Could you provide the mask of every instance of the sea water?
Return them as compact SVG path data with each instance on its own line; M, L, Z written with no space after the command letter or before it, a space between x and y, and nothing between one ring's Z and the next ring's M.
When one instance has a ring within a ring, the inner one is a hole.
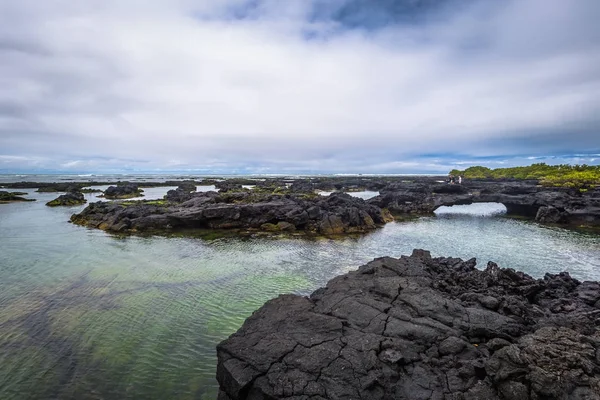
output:
M441 208L436 215L406 222L390 223L370 234L342 239L271 237L232 237L209 240L190 237L116 237L104 232L69 224L69 217L86 206L46 208L45 203L57 197L57 193L38 193L28 188L29 197L38 201L0 205L0 399L215 399L217 391L215 345L238 329L246 318L266 301L283 293L307 295L333 277L352 270L376 257L410 254L413 248L429 249L434 256L476 257L480 269L491 259L501 266L522 270L535 277L564 270L580 280L600 280L600 237L503 217L504 206L494 204ZM146 199L161 198L169 188L145 188ZM87 201L98 201L97 194L86 194ZM356 196L371 197L369 192Z

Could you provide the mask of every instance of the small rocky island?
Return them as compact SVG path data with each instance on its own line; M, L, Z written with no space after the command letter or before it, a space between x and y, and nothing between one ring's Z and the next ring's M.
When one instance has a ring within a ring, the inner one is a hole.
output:
M70 191L65 194L61 195L55 199L45 204L50 207L65 206L75 206L85 204L87 201L82 193L78 191Z
M244 192L224 193L211 192L189 193L180 189L170 191L165 202L149 201L125 205L117 203L100 202L91 204L80 213L72 216L71 221L78 224L114 232L160 232L181 229L247 229L273 232L278 231L294 232L298 230L328 235L366 232L394 219L389 213L378 207L344 193L337 193L328 197L295 195L280 195L258 194L248 191Z
M137 184L129 183L123 183L125 184L114 186L110 186L105 190L103 195L98 197L104 197L108 199L129 199L143 196L142 191Z
M548 274L542 279L535 279L521 272L500 268L491 261L483 271L475 268L476 259L432 258L427 251L415 250L410 257L376 259L353 272L335 278L308 297L284 295L268 302L251 316L237 332L218 346L217 378L220 386L219 400L268 399L309 399L498 400L600 399L600 282L578 282L566 273Z
M27 193L25 192L14 192L0 191L0 204L3 204L15 202L22 202L35 201L35 199L28 199L21 196L27 195Z

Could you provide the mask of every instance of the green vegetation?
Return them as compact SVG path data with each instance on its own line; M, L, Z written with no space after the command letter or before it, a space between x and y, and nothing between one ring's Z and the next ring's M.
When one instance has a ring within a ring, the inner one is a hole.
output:
M532 179L539 180L541 184L547 186L568 187L577 188L584 191L593 186L600 185L600 166L578 165L569 165L565 164L557 165L548 165L544 163L537 163L529 166L519 167L490 169L482 166L476 166L470 167L462 171L455 169L449 173L453 175L461 175L467 179Z
M123 206L142 205L150 205L163 206L167 206L169 201L165 200L139 200L133 201L129 200L131 201L124 201L117 203Z

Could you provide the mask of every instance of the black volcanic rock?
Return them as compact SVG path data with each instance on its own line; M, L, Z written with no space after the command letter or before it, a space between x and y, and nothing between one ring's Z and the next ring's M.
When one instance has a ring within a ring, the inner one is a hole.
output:
M38 187L37 192L75 192L81 189L82 185L80 184L69 182L64 183L43 183Z
M243 188L242 184L238 183L231 182L226 180L226 181L219 182L215 183L215 187L219 190L219 192L225 193L225 192L242 190Z
M108 199L125 199L137 197L142 196L141 191L137 184L130 183L126 183L120 185L108 187L104 192L104 196Z
M35 199L28 199L21 196L26 195L28 194L24 192L14 192L0 191L0 204L2 204L14 202L20 202L35 201Z
M598 195L598 190L590 190L584 194L563 188L544 187L525 182L466 182L461 185L452 184L400 183L390 184L380 191L380 195L367 201L382 208L386 208L395 214L426 214L431 213L440 206L448 206L487 202L503 203L506 207L508 214L527 217L543 223L559 223L573 225L582 225L595 226L600 225L600 199Z
M168 191L164 198L168 201L179 203L185 202L193 197L193 193L195 193L197 189L196 183L193 181L184 181L180 183L176 189Z
M600 197L597 190L573 193L570 189L544 187L525 182L497 182L469 181L461 185L445 184L430 177L405 181L396 180L386 184L389 178L350 179L320 178L295 180L288 188L289 181L275 179L255 182L257 186L253 190L243 189L238 180L217 182L220 192L208 194L194 192L194 182L179 182L179 188L168 192L165 198L168 204L160 208L160 216L138 226L119 223L121 216L114 209L98 208L91 214L86 210L78 216L73 216L73 221L88 226L112 230L118 225L119 230L136 231L140 229L171 230L182 228L235 229L251 229L273 231L280 221L294 226L283 225L286 229L330 235L368 231L393 219L392 214L399 216L403 214L424 215L433 213L438 207L485 202L495 202L505 204L508 214L527 217L543 223L595 226L600 225ZM316 196L313 191L320 186L338 186L347 188L354 184L367 184L372 187L386 185L380 191L380 195L365 201L337 191L328 197ZM107 190L106 198L125 198L138 196L137 185L120 185ZM137 213L147 214L146 204L140 203L123 207L135 209ZM99 215L105 212L111 215Z
M191 181L187 180L189 181L183 181L178 184L178 189L180 189L187 192L196 192L197 188L195 181Z
M313 184L311 181L301 180L303 181L297 181L293 183L290 187L290 190L295 193L313 193L315 190L314 182Z
M73 191L59 196L59 197L45 204L50 207L61 206L74 206L84 204L87 202L83 194L79 192Z
M565 273L534 279L524 273L502 268L490 262L484 271L475 269L475 259L465 261L454 258L432 258L427 251L415 250L410 257L376 259L353 272L335 278L308 298L294 295L283 295L268 302L251 316L238 331L217 347L218 362L217 377L221 390L219 400L263 399L428 399L501 400L600 399L600 284L596 282L579 282Z
M191 199L193 196L191 192L181 188L176 188L178 189L173 189L168 191L166 195L164 196L165 200L172 202L181 203Z
M205 192L188 194L178 190L166 195L169 203L160 206L150 203L138 202L134 204L91 204L79 214L70 217L73 222L83 225L117 232L128 231L132 232L185 229L249 229L273 231L273 226L279 226L278 230L292 231L296 230L327 235L367 232L388 221L392 218L386 211L361 199L342 193L333 194L328 197L256 194L249 191L226 193Z

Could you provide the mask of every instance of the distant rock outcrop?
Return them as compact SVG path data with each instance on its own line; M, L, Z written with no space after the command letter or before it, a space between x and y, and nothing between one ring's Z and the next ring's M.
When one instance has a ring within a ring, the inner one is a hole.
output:
M162 205L138 203L131 205L122 205L103 203L92 203L79 214L72 216L71 220L77 224L118 232L168 231L176 229L248 229L268 231L301 231L326 235L367 232L393 219L387 211L358 198L342 193L333 194L327 197L311 196L273 195L258 194L247 191L228 193L205 192L189 193L178 189L167 194L168 204Z
M370 199L369 203L388 209L395 214L424 214L431 213L441 206L465 205L474 203L489 202L501 203L506 206L508 214L530 218L542 223L556 223L572 225L600 226L600 197L597 190L591 190L584 193L574 191L570 189L538 186L527 182L511 182L507 183L489 182L469 182L461 185L453 184L430 184L416 183L400 184L396 183L386 186L377 197Z
M217 377L221 390L219 400L280 399L315 399L483 400L600 399L600 284L596 282L580 282L563 273L536 280L521 272L500 268L491 261L484 271L475 269L475 259L465 261L454 258L432 258L427 251L415 250L410 257L376 259L356 271L335 278L308 298L294 295L284 295L270 301L248 318L240 330L217 347L218 362Z
M104 197L108 199L128 199L143 196L142 191L137 184L127 183L121 185L108 187L104 192Z
M21 196L27 195L27 193L23 192L14 192L0 191L0 204L2 204L14 202L20 202L35 201L35 199L28 199Z
M45 204L50 207L61 206L73 206L85 204L87 201L82 193L78 192L68 192L67 194L61 195L57 198Z
M197 189L195 182L191 181L185 181L180 183L176 189L169 190L165 196L166 200L171 202L180 203L189 200L193 197L193 193L195 193Z

